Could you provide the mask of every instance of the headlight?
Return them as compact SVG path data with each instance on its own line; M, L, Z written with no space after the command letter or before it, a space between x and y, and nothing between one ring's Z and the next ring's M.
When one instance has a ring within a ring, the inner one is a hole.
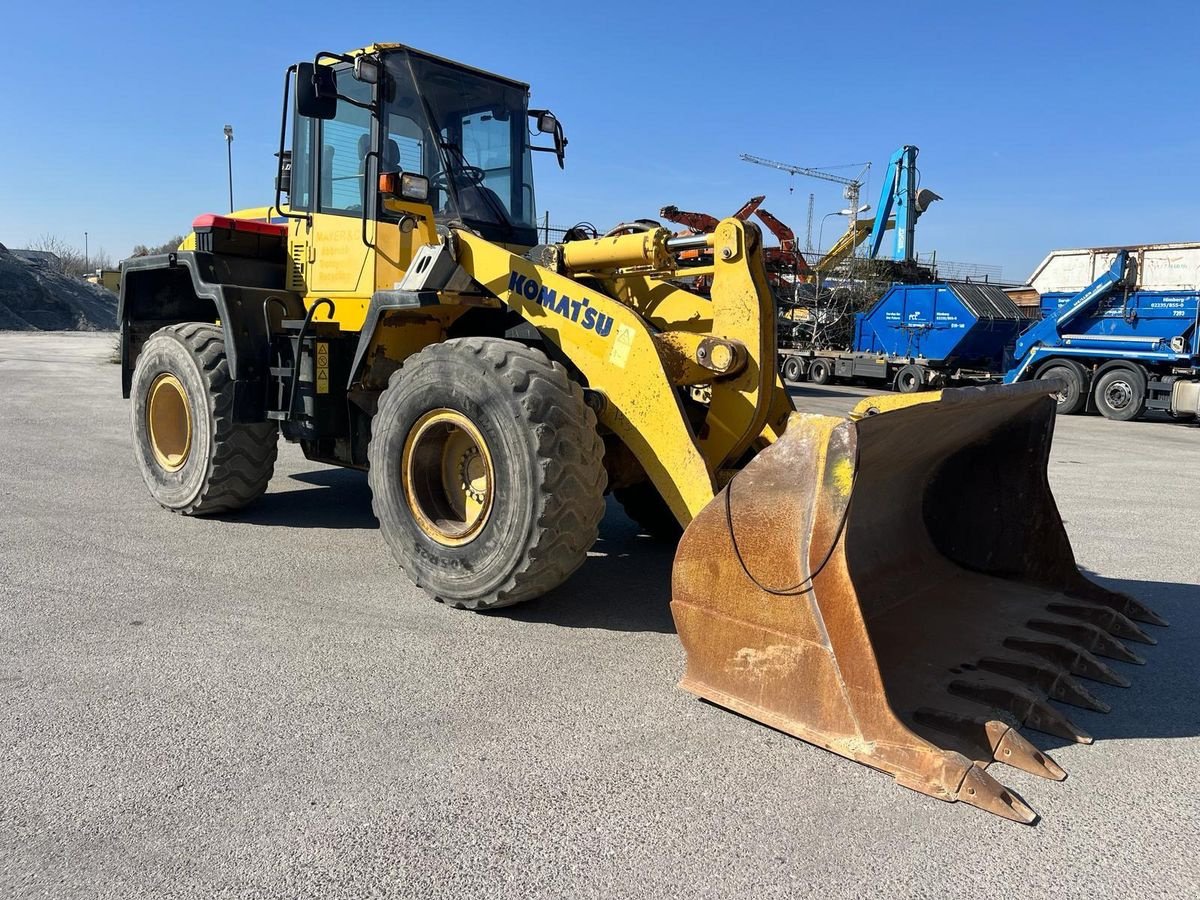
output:
M424 203L428 202L429 192L429 180L426 176L415 173L392 173L380 174L378 184L380 193L386 196L397 197L414 202Z
M401 197L408 200L418 202L427 202L429 195L429 179L423 175L412 173L401 173L399 191Z

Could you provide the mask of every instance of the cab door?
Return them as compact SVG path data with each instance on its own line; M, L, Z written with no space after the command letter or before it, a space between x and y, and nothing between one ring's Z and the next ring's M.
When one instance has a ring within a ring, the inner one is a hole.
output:
M293 143L291 210L309 213L307 218L292 218L292 281L303 281L303 291L309 300L325 296L335 301L337 319L350 328L356 319L360 322L373 289L373 266L369 265L371 252L363 240L366 215L366 239L373 242L374 228L368 206L374 199L367 187L376 167L370 150L374 145L375 124L371 111L339 99L335 116L325 121L296 116ZM364 104L370 103L372 86L349 77L338 78L338 93Z

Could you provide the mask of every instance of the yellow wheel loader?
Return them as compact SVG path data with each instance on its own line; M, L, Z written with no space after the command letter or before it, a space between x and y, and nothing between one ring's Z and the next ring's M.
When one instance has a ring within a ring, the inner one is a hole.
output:
M1143 606L1080 575L1045 475L1056 406L1046 383L866 399L847 418L796 413L776 373L775 316L757 229L731 217L707 234L679 238L652 222L636 221L600 238L576 229L557 245L537 242L532 157L544 150L563 160L566 141L553 113L528 107L527 85L392 43L297 63L286 74L275 204L255 214L200 217L178 252L126 261L120 307L123 389L131 400L135 456L152 496L167 509L187 515L229 512L267 490L280 433L315 461L367 470L382 534L403 571L434 598L458 608L490 609L534 598L562 584L585 560L610 490L650 532L678 541L670 606L687 655L684 689L891 776L908 788L1029 823L1036 813L985 770L995 760L1056 780L1064 770L1020 735L1022 726L1083 743L1090 738L1048 700L1104 710L1079 679L1125 683L1104 658L1139 662L1123 641L1154 642L1135 621L1165 624Z

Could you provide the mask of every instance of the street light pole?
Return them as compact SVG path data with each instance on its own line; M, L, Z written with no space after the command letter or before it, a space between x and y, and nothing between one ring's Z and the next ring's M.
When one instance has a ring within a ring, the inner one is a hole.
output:
M89 255L88 248L88 233L89 232L85 231L85 264L84 268L85 274L88 270Z
M232 151L233 129L231 125L227 124L224 127L224 135L226 139L227 145L228 177L229 203L229 210L231 214L234 210L232 175Z
M852 217L853 224L856 224L858 215L870 210L870 204L864 204L856 208L839 210L828 213L822 217L818 240L817 251L820 254L823 232L823 227L825 220L832 216L838 215Z

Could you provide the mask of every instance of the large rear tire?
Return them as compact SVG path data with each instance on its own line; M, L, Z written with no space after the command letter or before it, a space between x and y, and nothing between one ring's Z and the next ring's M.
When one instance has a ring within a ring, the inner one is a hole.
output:
M374 510L395 559L416 584L449 606L478 610L507 606L542 595L565 581L583 562L596 539L604 508L603 444L580 387L569 379L566 370L539 351L509 340L470 337L451 340L425 348L393 375L379 402L368 452Z
M132 425L136 460L150 493L163 507L186 516L229 512L251 503L266 491L277 455L278 433L274 422L244 424L233 422L234 383L230 377L221 327L205 323L184 323L160 329L147 340L137 359L131 385Z

